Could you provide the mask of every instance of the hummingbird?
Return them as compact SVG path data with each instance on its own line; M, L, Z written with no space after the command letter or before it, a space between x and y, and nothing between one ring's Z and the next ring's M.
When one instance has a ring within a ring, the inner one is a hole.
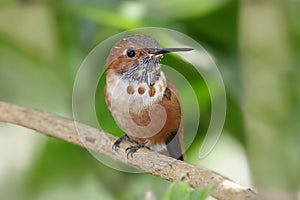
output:
M161 153L179 160L184 160L183 137L183 118L180 99L175 87L162 70L160 62L164 54L174 52L194 50L190 48L161 48L157 41L152 37L145 35L131 35L117 42L111 49L106 61L106 82L104 90L106 103L116 123L126 134L115 141L112 147L114 151L119 148L122 141L129 141L132 145L126 149L127 157L132 156L139 149L144 148Z

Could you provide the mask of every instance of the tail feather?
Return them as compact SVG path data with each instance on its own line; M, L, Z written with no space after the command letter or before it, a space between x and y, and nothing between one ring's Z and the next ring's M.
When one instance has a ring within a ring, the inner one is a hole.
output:
M184 160L184 154L182 150L182 145L181 143L182 139L180 138L180 134L175 131L173 132L172 132L166 142L168 152L170 155L172 157L179 160Z

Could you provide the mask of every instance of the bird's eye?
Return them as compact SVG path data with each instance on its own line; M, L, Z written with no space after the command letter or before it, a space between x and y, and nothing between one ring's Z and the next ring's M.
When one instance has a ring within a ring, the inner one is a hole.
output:
M136 53L134 50L135 49L130 49L132 48L128 49L127 49L126 53L128 57L134 57Z

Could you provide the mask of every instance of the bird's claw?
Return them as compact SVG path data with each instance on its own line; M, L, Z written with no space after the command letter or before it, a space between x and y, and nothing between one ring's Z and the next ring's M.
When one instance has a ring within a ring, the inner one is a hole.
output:
M120 143L125 140L126 141L130 141L128 142L136 144L125 149L126 154L127 152L127 157L128 159L130 155L132 159L133 158L133 154L138 150L141 148L145 148L150 149L150 148L144 145L147 143L138 143L131 139L125 134L125 135L119 138L113 143L112 148L115 152L116 151L120 148Z
M118 151L116 150L120 148L120 143L124 140L123 136L119 138L113 143L112 148L114 151Z
M112 150L117 151L117 149L121 148L120 147L120 143L118 139L117 142L116 140L112 146Z
M120 148L120 143L125 140L126 141L130 141L128 142L134 143L133 139L132 141L126 134L116 140L113 144L112 147L113 150L115 151Z
M140 143L142 144L133 145L135 146L131 146L127 148L126 148L125 152L127 153L127 157L128 159L130 155L132 159L133 158L133 154L138 150L142 148L146 148L149 149L149 147L145 146L145 143Z

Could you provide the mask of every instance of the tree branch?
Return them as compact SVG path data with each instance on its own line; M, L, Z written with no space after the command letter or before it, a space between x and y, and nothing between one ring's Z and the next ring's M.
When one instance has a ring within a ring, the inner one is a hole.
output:
M157 153L142 149L135 153L133 158L127 158L124 152L128 144L121 145L120 151L112 151L112 144L117 139L113 136L105 132L74 121L70 120L48 113L0 101L0 122L5 122L29 128L37 131L43 134L69 142L82 147L85 147L98 153L103 154L128 165L143 171L170 181L178 181L182 180L186 182L192 187L202 187L211 184L215 184L215 187L211 193L212 196L218 199L228 199L232 200L237 199L245 199L249 200L258 199L257 194L249 188L246 188L225 177L210 170L171 158ZM77 131L80 131L80 138ZM83 145L82 140L85 140Z

